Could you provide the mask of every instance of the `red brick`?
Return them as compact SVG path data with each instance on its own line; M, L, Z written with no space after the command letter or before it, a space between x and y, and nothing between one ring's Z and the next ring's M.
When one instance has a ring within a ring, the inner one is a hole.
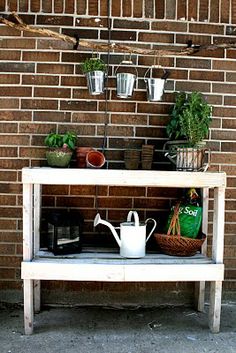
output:
M39 121L44 122L42 121L49 122L70 122L71 120L71 114L66 112L60 112L42 111L35 111L33 116L33 120L35 121Z
M117 126L111 125L113 126L108 126L107 129L108 136L132 136L133 134L133 127L121 126ZM98 135L103 135L104 133L104 127L102 126L103 127L98 127L97 132Z
M43 1L42 4L42 12L47 13L53 12L52 11L52 1Z
M228 25L229 21L230 11L229 12L230 6L230 0L225 0L221 2L220 15L220 22L223 23L227 23Z
M118 209L119 208L123 208L130 209L132 206L132 198L125 197L125 198L107 197L98 197L97 203L99 208L114 208Z
M20 82L20 75L10 74L1 74L0 77L0 84L9 84L7 85L15 84L19 84Z
M22 259L21 257L11 256L0 256L0 266L3 266L9 268L20 267Z
M234 142L222 142L221 145L222 146L221 149L222 151L229 152L236 152L236 143ZM235 185L236 187L236 184Z
M213 70L231 71L236 71L236 63L235 61L223 60L213 60Z
M0 268L0 278L3 279L8 279L6 280L14 279L15 277L15 271L14 269Z
M211 163L216 164L236 164L236 154L234 154L230 152L231 153L211 153Z
M108 10L107 6L108 4L108 0L104 0L100 2L100 15L103 16L108 16Z
M210 88L211 84L209 83L203 82L199 82L181 81L183 82L178 81L177 83L176 81L176 90L179 91L193 91L206 92L210 92Z
M54 1L54 12L57 13L63 13L63 5L64 1L62 0L58 0Z
M159 127L136 127L136 136L138 137L142 137L157 138L166 137L166 133L165 129L163 129Z
M144 13L146 18L154 18L154 1L152 0L145 0L144 5ZM135 4L134 5L135 7Z
M20 51L16 51L2 50L0 53L0 60L13 61L20 61Z
M16 133L18 130L18 125L15 123L0 123L0 133Z
M236 106L236 97L232 96L225 96L224 101L225 105L229 105Z
M158 21L156 22L152 22L151 27L152 25L152 30L160 31L177 32L187 32L187 24L188 23L179 21L180 22L174 22L160 21L162 22ZM187 42L186 40L185 43Z
M35 64L31 63L26 63L28 64L23 63L19 63L15 62L17 63L0 63L0 71L5 73L8 72L22 72L33 73L35 70Z
M58 196L56 200L56 206L59 207L63 206L64 207L88 207L93 208L94 206L94 198L92 197L62 197Z
M22 12L27 12L28 10L28 0L21 0L19 4L19 11Z
M221 140L230 140L234 141L235 139L235 132L230 130L225 130L223 131L219 130L213 130L211 133L211 137L212 139Z
M222 72L214 71L210 71L203 70L199 71L190 71L190 80L196 80L213 81L224 81L224 73Z
M190 23L189 26L189 31L195 33L203 33L216 34L220 35L221 33L223 36L224 32L224 26L219 25L206 24L194 23Z
M0 97L0 108L3 109L19 109L19 99L13 99L9 98L3 99L5 98L1 99Z
M40 10L40 0L31 0L30 3L30 8L32 12L39 12Z
M115 17L120 17L121 13L121 0L112 0L112 8L111 15Z
M65 16L54 16L38 15L37 18L37 24L40 25L44 25L63 26L72 26L73 24L73 17Z
M235 1L232 1L231 4L231 19L233 24L235 24L236 22L236 5Z
M45 149L43 148L35 148L27 147L29 148L24 147L20 147L19 152L19 157L28 158L45 158Z
M39 85L42 86L48 85L48 86L52 85L54 86L59 84L59 77L50 75L23 75L22 78L22 84L27 85L27 84L35 86Z
M173 34L158 33L140 32L139 35L139 41L144 42L164 43L173 43Z
M227 129L236 129L236 119L223 119L222 122L222 128Z
M70 98L70 96L71 90L68 88L53 88L42 87L38 88L35 88L34 92L34 96L37 97L44 97L61 98Z
M186 43L190 40L191 40L193 44L202 45L207 44L211 44L211 36L207 35L196 34L192 34L188 33L190 34L177 34L176 37L176 43L188 44ZM210 52L213 54L213 51ZM201 52L200 52L201 54L203 53Z
M19 126L19 131L20 133L31 134L47 134L55 130L55 125L53 124L28 123L21 123Z
M59 61L59 53L55 52L42 52L36 51L38 52L33 51L35 52L23 52L23 60L25 61L42 62Z
M176 19L176 1L178 0L168 0L166 3L166 13L165 18L168 19Z
M109 196L123 196L138 197L145 196L145 190L147 190L143 187L133 188L135 187L125 187L111 186L113 187L109 187Z
M111 33L111 40L126 41L135 41L136 39L137 33L134 31L121 31L113 30ZM101 31L100 38L103 39L108 39L108 32L106 31Z
M149 29L149 25L148 21L140 21L128 20L114 19L113 26L115 28L133 29Z
M131 102L123 102L117 101L115 105L114 102L108 102L108 111L113 112L135 112L135 103ZM103 102L99 102L99 111L105 111L105 103Z
M3 48L7 48L18 49L16 48L23 49L35 49L35 39L30 39L19 38L15 39L2 39L0 43L0 47ZM21 64L24 65L26 64Z
M33 99L22 99L21 103L23 109L33 109L33 110L37 109L44 110L53 109L57 110L58 108L58 102L57 100Z
M177 0L177 19L182 19L186 20L187 19L187 15L186 0Z
M29 136L19 135L0 135L0 145L28 145L29 143Z
M58 128L58 132L60 133L64 133L67 131L72 131L76 133L76 134L81 136L82 135L89 135L94 136L95 134L95 127L92 125L80 125L68 124L64 124L60 126L59 124Z
M209 16L209 11L208 0L199 0L200 4L199 5L199 21L204 21L208 20Z
M0 157L17 157L17 148L7 147L0 147Z
M222 83L220 84L214 83L212 87L212 92L222 93L226 94L225 93L235 94L236 92L236 84L227 84L229 83L222 84Z
M206 59L197 59L187 58L185 59L181 58L177 58L176 62L178 67L185 68L191 68L206 69L210 69L211 65L211 61Z
M8 7L8 11L13 12L13 11L17 11L18 9L17 10L17 5L18 1L16 0L11 0L9 3Z
M111 122L112 124L129 125L133 126L136 125L147 125L147 116L145 115L141 115L133 114L135 115L127 114L129 115L121 114L112 114L111 118Z
M8 195L0 195L0 202L1 206L6 205L10 205L8 206L13 205L13 207L16 203L16 196Z
M18 111L12 111L8 110L6 111L0 111L0 121L27 121L31 120L32 113L28 111L22 111L24 110Z
M106 118L105 114L101 113L92 112L90 113L85 113L75 112L77 113L72 113L72 122L77 123L82 123L87 124L91 123L96 124L104 124L106 120Z
M225 117L235 117L236 113L236 108L217 107L214 107L213 110L213 114L214 116ZM223 119L223 123L224 125L224 121Z
M0 171L0 181L15 181L16 183L17 179L17 173L14 171ZM3 228L1 224L1 220L0 223L0 228Z
M11 87L1 87L0 94L0 96L23 97L31 97L32 95L32 88L30 87L13 87L9 86Z
M191 21L197 21L198 17L198 2L195 0L188 0L188 20Z
M57 74L73 74L74 68L74 66L73 65L63 64L59 64L55 63L57 64L38 64L37 67L37 72L39 73L43 73L52 74L50 73Z
M75 0L65 0L65 13L73 14L75 10Z
M76 4L77 14L81 15L86 14L86 0L76 0Z
M211 0L210 3L210 22L214 22L218 23L219 21L219 0Z
M71 50L73 49L73 45L72 44L67 42L54 39L50 39L46 38L48 39L38 39L37 42L37 49L49 49L50 51L53 50Z
M62 76L61 78L61 82L62 86L71 86L69 87L76 86L80 86L84 87L87 86L86 83L86 77L70 76Z
M97 110L97 103L94 101L82 101L84 100L78 101L74 101L68 100L70 101L61 101L60 105L60 109L63 110L69 111L73 110L78 111L76 110L83 111L92 111Z

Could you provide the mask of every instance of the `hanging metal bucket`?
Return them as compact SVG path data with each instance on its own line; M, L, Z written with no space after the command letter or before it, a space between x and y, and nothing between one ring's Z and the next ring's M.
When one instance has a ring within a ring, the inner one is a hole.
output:
M128 72L121 72L116 72L121 68L123 70L121 71L125 71L125 67L123 68L120 67L122 66L122 65L127 67L127 68L133 66L133 62L129 61L123 60L118 66L115 72L116 76L116 86L117 96L120 98L130 98L133 94L133 92L137 76L138 76L136 67L132 67L136 72L136 74Z
M104 92L104 88L105 72L101 71L94 71L86 73L88 89L89 89L89 93L92 95L98 95Z
M162 98L164 91L164 87L165 81L169 75L169 71L168 73L165 69L163 75L161 78L153 78L152 75L152 69L158 67L159 69L159 66L153 65L147 70L144 76L144 80L146 84L147 93L147 97L148 101L154 102L155 101L160 101ZM146 77L149 72L150 72L150 77Z

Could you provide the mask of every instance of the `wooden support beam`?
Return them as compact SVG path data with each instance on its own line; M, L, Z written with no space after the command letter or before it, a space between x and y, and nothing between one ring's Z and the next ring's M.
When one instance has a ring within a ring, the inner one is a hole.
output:
M208 45L192 45L185 47L180 48L176 48L173 44L173 49L158 49L158 47L155 49L141 48L137 46L131 46L113 42L109 43L105 43L89 41L80 38L78 49L80 50L83 48L94 50L101 52L106 52L110 51L136 54L161 57L168 56L184 56L193 55L199 52L210 50L215 50L220 48L225 49L232 48L236 48L236 42L223 43L219 43ZM22 31L29 32L45 36L51 37L55 39L64 41L72 44L77 47L77 38L55 32L51 30L32 26L24 23L20 17L14 12L10 15L18 22L11 21L3 17L0 17L0 23L4 24L12 28Z

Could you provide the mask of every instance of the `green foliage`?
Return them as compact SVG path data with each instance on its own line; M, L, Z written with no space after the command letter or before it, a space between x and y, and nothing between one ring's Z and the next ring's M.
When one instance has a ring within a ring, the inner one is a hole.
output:
M93 58L88 58L81 64L82 72L85 73L91 72L94 71L105 71L106 69L106 65L102 59L95 58L91 57Z
M51 148L69 148L70 150L74 150L76 145L77 137L76 133L68 132L64 134L50 133L45 139L45 145Z
M169 123L166 128L167 135L171 140L186 139L189 143L190 146L195 146L205 138L208 136L209 126L211 122L212 111L212 107L207 103L201 93L197 92L187 93L183 92L179 92L176 96L176 100L175 104L170 113L171 119Z

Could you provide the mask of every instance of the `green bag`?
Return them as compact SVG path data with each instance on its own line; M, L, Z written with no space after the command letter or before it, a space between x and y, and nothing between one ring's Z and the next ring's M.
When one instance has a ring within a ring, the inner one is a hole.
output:
M202 207L188 204L181 204L179 208L179 218L180 230L181 236L192 238L196 238L199 232L201 226L202 220ZM173 207L170 214L168 218L167 225L166 229L168 230L170 223L174 213L174 207Z

